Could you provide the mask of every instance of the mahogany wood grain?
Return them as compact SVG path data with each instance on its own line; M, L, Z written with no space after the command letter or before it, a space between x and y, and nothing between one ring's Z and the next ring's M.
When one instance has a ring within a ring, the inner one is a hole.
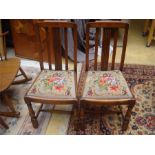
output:
M67 28L64 29L64 33L65 47L65 67L67 71L68 69L68 39L67 32Z
M118 33L119 29L123 29L124 30L123 39L123 44L121 57L120 62L120 70L122 71L123 69L125 58L127 42L129 24L121 21L98 21L94 22L90 22L86 24L86 58L85 71L84 75L80 75L85 77L84 84L83 88L86 84L86 77L89 75L87 74L90 69L89 62L89 33L91 28L95 28L96 29L95 40L95 47L94 66L94 70L98 70L97 67L98 42L98 37L99 29L101 33L102 31L102 49L100 66L102 71L110 70L114 70L115 68L115 62L118 37ZM123 116L123 120L122 131L124 131L127 129L129 122L132 110L135 104L135 99L133 94L132 97L126 99L122 98L115 99L95 98L86 98L80 97L80 113L81 127L84 131L85 133L85 124L84 117L86 106L90 105L99 106L115 106L126 105L129 107L125 116ZM112 57L112 63L110 68L109 64L110 46L113 46ZM106 113L104 114L112 113L112 111L108 111L104 112L100 111L98 112ZM113 40L113 44L111 44L112 39ZM123 113L119 111L118 111L117 113ZM99 114L101 117L101 113ZM100 30L103 29L103 31Z
M112 53L113 51L112 58L112 64L111 69L112 71L115 67L115 63L116 53L117 44L118 38L118 28L116 28L114 34L114 44L113 49Z
M43 53L47 51L43 51L42 45L43 43L41 39L40 30L41 29L45 29L47 38L46 36L45 42L47 42L48 52L47 56L49 57L54 56L54 63L53 61L51 62L55 65L55 69L52 68L52 70L57 70L61 71L63 70L62 65L62 52L61 47L62 41L62 37L61 33L64 32L65 55L65 71L69 70L68 65L68 42L67 31L68 29L72 29L74 42L74 69L73 67L74 74L75 84L74 82L75 88L75 92L77 92L77 43L77 27L75 23L64 21L60 21L44 20L46 21L36 22L36 30L37 34L38 46L40 58L40 66L42 71L44 69L43 58ZM36 77L36 78L24 97L25 103L27 104L29 111L33 127L38 129L38 125L37 116L38 118L40 112L43 111L48 111L41 108L43 108L43 104L51 104L55 105L60 104L58 105L69 104L73 104L73 105L78 103L78 99L76 98L68 98L68 99L56 97L57 98L49 98L37 97L28 95L28 93L30 89L36 81L40 74ZM40 107L38 112L34 112L32 105L32 104L36 104L38 103L42 103ZM50 70L51 63L50 59L48 59L49 69ZM59 48L55 48L55 46L57 47ZM75 111L77 110L76 108Z
M111 41L112 39L114 43L113 46L112 64L111 70L112 69L114 69L114 66L116 54L117 43L118 37L118 29L122 29L124 30L123 37L123 45L121 57L120 64L120 70L124 69L123 68L124 63L125 59L125 55L127 43L127 39L128 33L129 24L122 21L97 21L95 22L91 22L87 23L86 28L86 71L88 70L89 64L89 34L90 28L95 28L97 33L98 30L96 29L100 29L103 28L102 39L102 46L101 63L101 69L103 70L107 70L108 66L110 44L112 47ZM97 48L98 42L98 41L99 40L95 39L95 45ZM96 53L94 59L96 63ZM114 33L114 37L113 38L112 32ZM95 68L93 69L96 69L96 65L94 65ZM98 50L96 48L94 49ZM104 58L104 62L103 60Z
M98 39L99 33L99 28L96 29L95 42L95 53L94 66L95 68L93 69L97 70L97 63L98 49L98 44L99 46L98 41L99 37Z

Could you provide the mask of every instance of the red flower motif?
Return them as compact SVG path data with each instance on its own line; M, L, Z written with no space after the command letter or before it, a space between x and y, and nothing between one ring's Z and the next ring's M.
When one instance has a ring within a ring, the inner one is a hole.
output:
M50 76L52 77L48 79L48 82L49 84L55 81L60 80L62 79L60 77L56 77Z
M111 79L108 77L101 77L99 81L100 86L101 85L104 85L106 82L107 81Z
M114 86L110 86L110 90L113 91L117 91L118 90L118 86L116 85Z
M59 91L57 92L62 92L60 91L64 88L64 84L60 85L56 85L54 86L55 90Z

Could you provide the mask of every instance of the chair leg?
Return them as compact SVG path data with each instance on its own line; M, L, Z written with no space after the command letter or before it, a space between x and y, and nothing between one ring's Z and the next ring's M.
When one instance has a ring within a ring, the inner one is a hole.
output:
M26 103L28 107L30 118L31 116L31 121L34 128L38 128L38 124L37 117L36 118L35 113L32 107L32 105L30 101L27 101Z
M32 80L32 78L27 77L26 73L25 73L21 67L19 69L21 73L22 76L23 74L24 78L25 79L18 80L13 82L12 84L18 84L26 82Z
M151 25L149 34L147 42L147 45L145 46L150 47L151 41L153 40L153 36L155 28L155 20L152 20L152 24Z
M148 29L150 20L148 19L146 19L144 25L144 27L143 34L141 35L146 36L148 33Z
M73 105L73 114L74 122L74 126L76 133L78 130L78 107L76 103Z
M131 113L133 108L135 104L135 101L133 104L129 104L128 109L126 113L123 121L122 130L123 132L127 130L131 116Z
M80 118L79 116L80 120L80 127L84 132L85 135L85 125L84 114L85 116L84 108L84 104L81 104L80 107Z
M9 126L5 123L1 117L0 118L0 124L6 128L7 129L9 129Z
M3 94L4 99L4 103L8 106L11 111L11 112L5 112L9 114L10 113L10 117L19 117L20 116L20 112L17 112L14 107L12 102L8 97L7 93L5 91Z

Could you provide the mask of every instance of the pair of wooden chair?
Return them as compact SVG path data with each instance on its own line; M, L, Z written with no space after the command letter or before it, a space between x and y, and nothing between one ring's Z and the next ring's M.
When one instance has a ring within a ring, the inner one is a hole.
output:
M3 49L0 52L0 102L3 101L3 103L7 105L10 110L11 111L4 112L0 111L0 116L11 117L19 117L20 114L21 113L16 111L10 98L8 97L7 90L10 86L12 84L17 84L21 83L26 82L32 79L33 78L28 78L27 76L20 66L20 59L15 57L13 58L7 58L7 53L5 37L8 33L9 32L5 32L5 33L0 34L0 37L2 37L2 45ZM10 127L5 123L1 117L0 118L0 124L1 124L7 129ZM21 76L25 77L20 80L18 80L14 81L17 76ZM17 74L18 72L19 70L21 73L22 74Z
M63 21L44 21L36 23L36 30L37 38L39 43L39 47L40 63L41 71L30 88L27 92L24 98L29 110L29 115L30 113L32 123L34 128L38 128L38 123L37 118L42 110L43 112L48 111L53 112L53 110L49 110L43 109L43 104L60 104L73 104L74 106L73 110L75 118L80 119L84 128L84 116L85 108L88 104L101 106L127 105L128 109L125 116L123 118L123 122L122 129L123 131L127 129L131 114L132 109L135 103L134 97L130 91L126 82L121 72L123 68L125 58L125 54L127 42L128 30L129 24L119 21L101 21L91 22L86 24L86 57L85 70L84 74L79 75L85 80L81 82L77 82L77 26L75 23ZM68 62L68 43L67 30L68 28L72 29L74 44L74 69L69 71ZM123 46L122 53L119 70L115 70L115 61L117 44L118 36L118 32L120 28L124 30ZM89 32L90 28L96 28L95 45L94 68L89 66ZM101 28L103 28L102 41L102 53L101 57L100 70L98 67L97 59L98 51L99 33ZM65 63L65 69L62 68L61 36L60 29L63 29L64 34L63 36L65 41L64 42L65 47L64 51ZM111 39L113 39L113 50L112 63L110 68L108 67L109 55L109 50L111 42ZM49 69L44 69L43 57L44 49L47 48L48 54L48 65ZM36 113L33 109L32 103L42 103L38 111ZM44 29L46 33L46 39L42 40L40 36L40 29ZM51 62L51 52L54 52L55 58L55 63ZM80 94L79 90L84 90ZM55 67L54 67L50 64L55 64ZM57 46L59 48L54 48Z

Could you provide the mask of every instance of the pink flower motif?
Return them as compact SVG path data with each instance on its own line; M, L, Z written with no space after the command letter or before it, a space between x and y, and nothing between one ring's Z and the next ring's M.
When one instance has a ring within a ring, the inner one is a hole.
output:
M92 89L89 89L87 94L90 96L94 95L93 94Z
M55 81L58 81L62 79L60 77L56 77L50 76L52 77L48 79L48 82L49 84Z
M146 120L142 117L140 116L136 118L136 122L137 124L142 126L146 124Z
M155 130L155 116L151 115L147 115L149 116L146 116L147 123L144 125L150 130Z
M35 89L37 88L33 88L31 91L31 93L35 94L37 90Z

